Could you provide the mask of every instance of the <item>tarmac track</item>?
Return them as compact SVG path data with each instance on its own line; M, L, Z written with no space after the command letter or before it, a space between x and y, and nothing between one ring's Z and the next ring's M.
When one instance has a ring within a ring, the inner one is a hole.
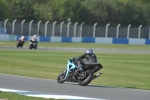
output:
M142 54L140 53L145 54L150 54L150 50L122 50L111 48L112 49L108 48L110 49L106 48L92 48L96 54L96 52L99 52L114 53L133 53ZM89 49L87 48L69 48L55 47L56 48L52 47L47 48L45 47L38 47L37 50L41 50L52 51L64 51L79 52L85 52L86 49ZM14 46L10 47L12 46L0 46L0 50L31 50L27 47L19 48L17 48ZM32 50L34 50L33 48Z
M45 79L28 77L24 76L11 75L5 74L0 74L0 88L13 89L17 90L32 91L32 93L36 93L36 92L48 94L67 95L77 96L93 98L97 98L101 100L150 100L150 91L148 90L133 89L127 88L122 88L105 86L95 85L90 84L87 86L80 86L76 83L72 83L66 82L62 84L59 84L54 80ZM101 48L103 49L95 48L94 47L94 51L97 52L110 52L131 53L150 53L150 51L136 50L137 51L127 50L129 51L123 50L107 49ZM83 48L78 49L76 48L43 48L41 47L36 50L51 50L72 51L76 51L83 52L86 50ZM8 47L0 47L1 50L30 50L26 47L22 48Z
M4 74L0 74L0 88L13 89L18 90L31 91L33 95L34 94L38 92L39 93L58 95L68 95L84 97L93 98L97 98L100 100L149 100L150 98L150 91L146 90L133 89L125 88L112 87L106 86L94 85L90 84L87 86L80 86L76 83L72 83L66 82L62 84L57 83L55 80L44 79L38 78L33 78L24 76L20 76Z

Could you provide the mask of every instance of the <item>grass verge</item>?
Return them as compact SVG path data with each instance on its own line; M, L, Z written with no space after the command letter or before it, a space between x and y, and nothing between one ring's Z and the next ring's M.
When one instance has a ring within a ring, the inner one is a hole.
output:
M39 98L35 97L29 97L24 95L20 95L15 93L1 92L0 90L0 100L56 100L54 99L41 98L37 97Z

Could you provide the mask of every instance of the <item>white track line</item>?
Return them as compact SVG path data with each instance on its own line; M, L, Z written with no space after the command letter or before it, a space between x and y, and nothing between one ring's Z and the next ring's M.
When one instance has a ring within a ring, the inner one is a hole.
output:
M11 92L23 95L27 96L36 97L48 98L49 100L49 98L58 99L67 99L72 100L70 99L74 100L78 100L76 99L82 100L80 99L85 100L107 100L105 99L92 98L84 97L77 96L65 95L56 95L52 94L54 95L50 94L46 94L35 92L26 91L18 90L10 89L0 88L0 91L5 92Z

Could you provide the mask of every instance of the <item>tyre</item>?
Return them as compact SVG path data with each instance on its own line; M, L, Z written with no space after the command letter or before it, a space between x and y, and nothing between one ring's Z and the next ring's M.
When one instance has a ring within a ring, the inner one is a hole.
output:
M22 49L23 45L23 44L21 44L20 46Z
M82 86L86 86L87 85L92 81L93 77L93 72L90 70L86 71L85 70L84 76L78 80L78 84Z
M35 45L34 49L37 49L37 45Z
M30 43L29 48L30 49L32 49L32 45Z
M64 70L62 73L58 75L57 82L60 83L64 83L65 82L64 77L65 79L66 72Z
M18 49L19 45L19 41L16 46Z

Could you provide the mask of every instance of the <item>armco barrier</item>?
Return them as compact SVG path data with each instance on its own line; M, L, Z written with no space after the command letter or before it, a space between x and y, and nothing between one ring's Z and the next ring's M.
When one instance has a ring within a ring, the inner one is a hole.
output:
M146 39L146 43L144 44L150 44L150 39Z
M128 44L129 42L129 40L125 38L113 38L112 43L115 44Z
M88 37L51 37L37 36L37 40L40 42L71 42L86 43L93 43L108 44L144 44L142 45L146 44L150 44L150 39L143 39L129 38L130 39L122 38L106 38L98 37L94 38ZM10 35L6 34L0 34L0 41L16 41L18 40L20 36L15 35L10 37ZM26 36L25 39L26 37L26 41L28 41L33 37L31 36Z
M0 41L11 41L11 39L9 35L7 34L0 34Z
M4 28L0 28L0 34L6 34L6 29Z

